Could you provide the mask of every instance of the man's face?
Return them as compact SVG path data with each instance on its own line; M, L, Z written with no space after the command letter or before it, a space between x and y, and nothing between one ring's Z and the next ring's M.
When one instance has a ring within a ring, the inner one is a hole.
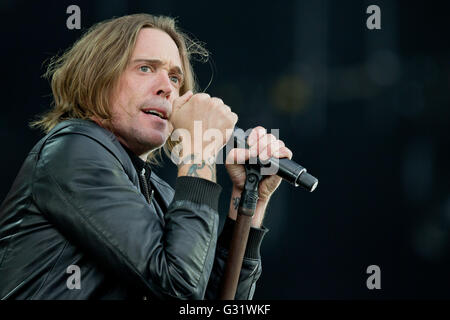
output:
M141 155L164 144L170 133L171 127L167 119L171 114L173 100L179 96L179 91L182 80L182 65L177 46L168 34L158 29L144 28L139 32L134 50L128 66L119 79L117 86L112 93L110 102L112 114L112 130L119 140L135 153Z

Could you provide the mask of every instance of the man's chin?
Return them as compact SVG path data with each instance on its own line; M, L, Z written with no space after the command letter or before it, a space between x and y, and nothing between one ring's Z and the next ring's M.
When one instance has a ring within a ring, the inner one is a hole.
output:
M156 149L162 147L165 143L168 137L167 134L159 132L156 132L151 135L148 140L148 144L152 149Z

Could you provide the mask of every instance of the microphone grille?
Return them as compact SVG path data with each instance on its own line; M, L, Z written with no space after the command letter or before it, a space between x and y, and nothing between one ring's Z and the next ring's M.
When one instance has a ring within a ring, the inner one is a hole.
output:
M308 191L313 192L316 188L318 184L318 179L311 175L305 171L299 176L297 180L297 184L307 189Z

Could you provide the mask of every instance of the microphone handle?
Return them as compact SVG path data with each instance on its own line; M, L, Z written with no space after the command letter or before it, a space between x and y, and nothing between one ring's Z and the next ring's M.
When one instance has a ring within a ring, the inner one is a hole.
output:
M271 157L267 164L263 164L258 161L260 166L267 166L272 165L278 169L277 174L279 176L296 187L300 186L312 193L316 188L318 184L318 179L308 173L306 169L292 160L285 158L278 159Z
M258 168L272 166L276 169L278 177L279 176L296 187L300 186L310 192L313 192L316 188L318 184L318 179L308 173L306 169L292 160L285 158L277 159L272 157L263 164L258 157L257 164L252 164ZM243 130L239 128L235 127L234 141L237 143L237 147L241 147L244 145L248 150L247 137L242 135Z

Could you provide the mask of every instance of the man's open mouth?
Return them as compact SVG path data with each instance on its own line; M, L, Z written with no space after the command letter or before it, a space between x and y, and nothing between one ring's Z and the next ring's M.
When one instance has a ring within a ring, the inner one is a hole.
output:
M154 110L142 110L144 113L153 115L157 116L162 119L167 120L167 117L162 113L158 111Z

